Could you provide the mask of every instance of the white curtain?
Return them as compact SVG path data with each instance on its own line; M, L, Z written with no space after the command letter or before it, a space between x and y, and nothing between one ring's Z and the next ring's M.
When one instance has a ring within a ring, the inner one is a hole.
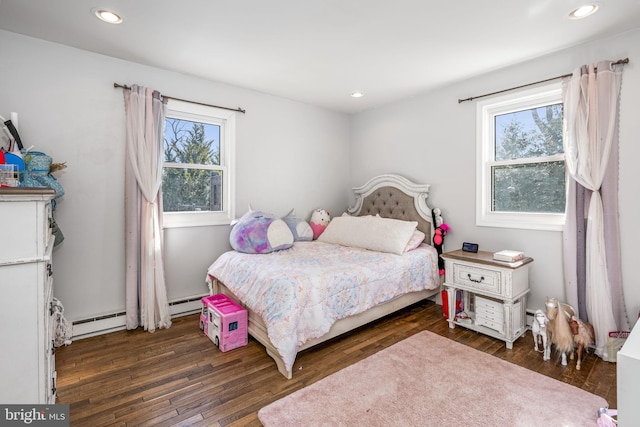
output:
M618 106L621 83L621 71L614 70L610 60L576 69L571 76L563 81L563 95L565 130L564 146L567 169L574 182L570 182L567 209L567 223L565 229L565 265L567 301L577 307L577 282L574 268L581 263L576 251L577 243L580 239L579 232L581 219L575 207L576 187L582 186L591 192L590 197L585 197L586 208L585 253L585 303L589 322L593 324L596 334L596 354L604 359L608 359L606 346L608 333L618 329L613 307L611 282L607 270L608 259L605 238L604 212L601 191L614 143L617 151L617 136ZM617 217L617 205L614 213Z
M157 91L135 85L130 89L124 89L126 117L125 217L126 246L126 329L134 329L140 326L152 333L157 328L167 328L171 326L171 322L165 284L163 254L162 201L160 189L162 180L163 142L164 125L166 113L166 102Z

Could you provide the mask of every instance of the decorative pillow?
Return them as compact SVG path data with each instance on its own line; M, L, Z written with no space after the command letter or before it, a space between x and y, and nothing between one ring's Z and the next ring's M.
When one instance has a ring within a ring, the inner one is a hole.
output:
M230 238L230 243L233 249L239 252L253 254L262 254L289 248L293 245L293 234L285 222L274 215L258 211L250 210L239 219L231 229Z
M316 240L324 231L328 225L331 219L329 212L323 209L315 209L312 213L309 224L313 231L313 239Z
M372 250L397 254L402 254L417 227L417 221L405 221L373 216L355 217L341 216L333 219L317 240L322 242L362 248Z
M308 222L303 219L296 216L295 213L295 209L292 209L286 216L282 218L287 225L291 231L294 239L294 241L309 241L313 240L313 231L311 227Z
M407 252L412 250L415 249L420 246L425 239L426 237L425 233L424 233L419 230L415 230L412 236L406 246L404 252Z
M419 247L426 237L426 234L416 229L413 234L406 246L404 252L407 252L416 248ZM379 213L375 215L376 217L381 218L380 214ZM342 216L347 215L345 212Z

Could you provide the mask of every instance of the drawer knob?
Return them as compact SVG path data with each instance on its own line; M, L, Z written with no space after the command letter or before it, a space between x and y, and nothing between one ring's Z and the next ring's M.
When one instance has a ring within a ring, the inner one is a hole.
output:
M471 274L468 274L468 276L469 280L475 283L480 283L485 279L484 276L481 276L480 279L473 279L471 276Z

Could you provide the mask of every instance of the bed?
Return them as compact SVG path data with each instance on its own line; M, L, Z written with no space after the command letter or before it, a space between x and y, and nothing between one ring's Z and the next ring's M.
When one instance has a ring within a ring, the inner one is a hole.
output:
M232 251L222 254L208 269L206 278L212 293L228 295L248 310L248 333L265 347L268 354L275 360L278 370L288 379L292 378L293 366L297 353L436 294L440 291L437 251L430 245L435 228L442 219L433 215L426 201L430 185L414 183L400 175L388 174L375 177L364 185L353 189L356 203L346 211L349 221L372 220L379 217L387 219L402 220L402 224L417 223L414 227L426 235L423 243L411 250L401 253L389 253L341 244L319 240L295 242L291 248L266 254L249 254ZM331 223L325 233L330 234Z

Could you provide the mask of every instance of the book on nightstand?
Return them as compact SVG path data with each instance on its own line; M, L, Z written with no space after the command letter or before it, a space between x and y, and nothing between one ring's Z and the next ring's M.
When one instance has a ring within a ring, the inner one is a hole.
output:
M524 252L511 250L502 250L493 254L493 259L497 261L507 262L508 263L512 263L523 260L525 256Z

